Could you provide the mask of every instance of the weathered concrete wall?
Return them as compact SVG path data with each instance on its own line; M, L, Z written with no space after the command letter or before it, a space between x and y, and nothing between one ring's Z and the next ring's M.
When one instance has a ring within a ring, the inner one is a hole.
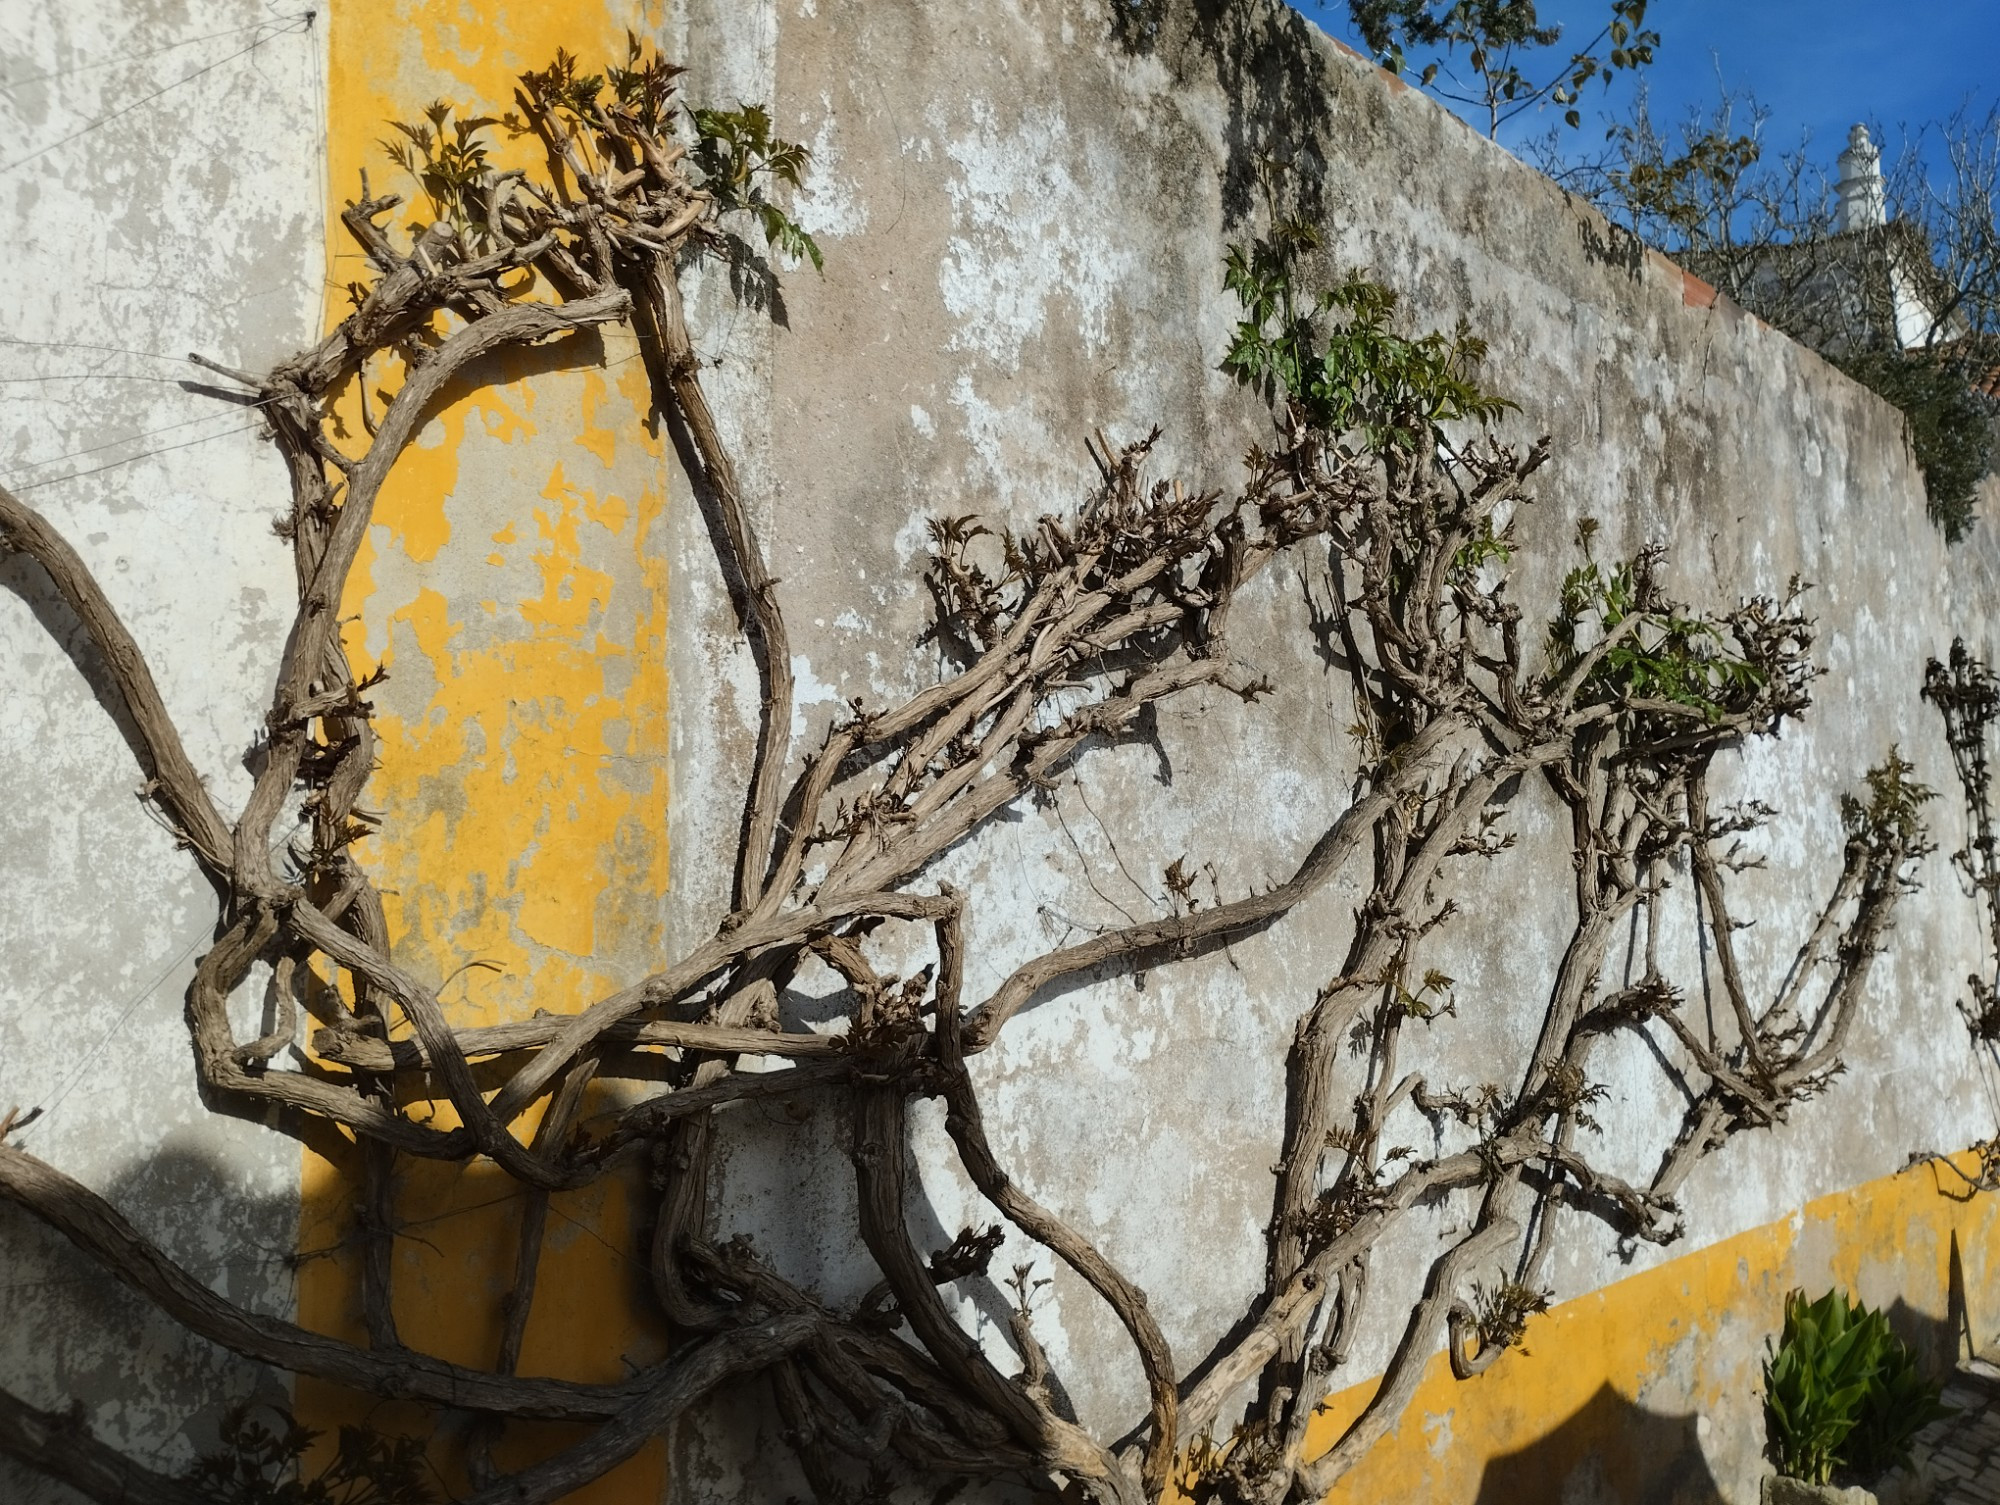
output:
M1570 562L1575 521L1595 517L1604 556L1664 538L1677 591L1711 605L1812 580L1825 674L1805 724L1731 762L1724 777L1783 808L1758 844L1771 866L1748 883L1748 963L1766 987L1781 977L1830 885L1842 840L1837 801L1896 742L1947 796L1955 793L1934 713L1917 698L1923 662L1959 633L1990 646L1985 594L1957 588L1892 412L1798 348L1609 232L1600 219L1417 94L1389 82L1276 4L1029 0L950 8L879 0L782 0L769 79L784 125L818 154L805 219L829 250L826 278L793 278L790 325L746 373L776 563L793 613L809 740L847 696L881 701L926 683L921 518L973 510L1020 520L1074 506L1091 479L1083 436L1165 427L1161 464L1205 485L1227 483L1263 418L1217 370L1234 314L1219 284L1224 245L1256 228L1269 182L1328 232L1330 266L1364 265L1401 292L1417 325L1468 323L1492 343L1488 378L1522 405L1509 431L1556 441L1516 572L1531 621ZM1909 1151L1989 1133L1992 1109L1950 1001L1979 956L1972 909L1938 854L1876 972L1847 1078L1776 1134L1746 1137L1696 1173L1682 1245L1623 1251L1602 1227L1572 1226L1556 1266L1559 1301L1668 1260L1684 1309L1653 1311L1661 1286L1608 1287L1607 1332L1644 1339L1623 1350L1577 1334L1547 1368L1495 1374L1488 1388L1433 1384L1382 1462L1344 1498L1471 1498L1483 1463L1570 1419L1570 1382L1590 1374L1615 1397L1534 1457L1549 1489L1606 1451L1658 1458L1663 1474L1603 1483L1607 1497L1634 1498L1691 1460L1731 1499L1753 1498L1762 1427L1752 1387L1784 1288L1842 1280L1943 1320L1947 1227L1929 1227L1903 1260L1894 1217L1849 1238L1788 1233L1794 1208L1857 1187L1807 1222L1881 1202ZM1085 1224L1148 1291L1184 1364L1215 1343L1257 1280L1291 1022L1337 963L1354 895L1336 891L1226 958L1066 992L1018 1021L980 1068L1002 1157L1041 1198ZM1158 748L1092 754L1041 809L1019 809L943 866L974 898L973 995L1037 950L1163 906L1162 868L1183 853L1216 864L1225 894L1281 877L1342 804L1352 769L1344 709L1310 648L1310 569L1261 582L1249 655L1281 688L1251 716L1220 695L1162 714ZM1565 852L1550 809L1528 790L1512 817L1523 838L1437 949L1464 1002L1425 1066L1447 1081L1509 1076L1566 934ZM837 1238L788 1236L802 1195L822 1198L824 1227L850 1226L835 1122L745 1126L728 1206L803 1274L840 1284L865 1278ZM1138 1381L1109 1316L1057 1270L1043 1334L1081 1412L1102 1423L1134 1415ZM1678 1101L1655 1061L1637 1046L1607 1056L1604 1160L1625 1173L1648 1171ZM739 1446L690 1427L679 1475L691 1498L778 1497L794 1486L770 1437ZM687 829L734 796L726 757L680 773L677 904L691 872L719 872L725 827ZM1384 1359L1423 1263L1390 1255L1377 1264L1380 1325L1355 1355L1355 1379ZM932 1138L916 1149L939 1235L985 1215ZM1757 1280L1736 1286L1737 1235L1767 1226ZM676 707L726 705L679 659ZM1948 797L1932 808L1942 853L1960 844L1963 816ZM1467 1211L1451 1205L1408 1239L1414 1256ZM1975 1269L1975 1315L2000 1322L2000 1291ZM691 621L677 594L676 652L721 627ZM997 1298L965 1311L1002 1353ZM1708 1292L1735 1303L1734 1321L1695 1321ZM691 548L674 570L677 593L703 565ZM1402 1135L1428 1152L1430 1129L1412 1113Z
M258 415L200 388L189 350L240 367L264 367L308 338L321 316L324 32L257 0L53 6L0 2L0 243L7 247L0 319L0 476L60 526L94 570L151 660L196 764L228 809L249 789L244 761L280 650L293 588L290 556L269 525L285 509L285 469L259 435ZM137 798L139 768L94 685L94 659L79 626L33 566L0 565L0 949L0 1107L44 1108L21 1142L109 1195L187 1268L242 1302L290 1315L297 1206L297 1150L260 1126L208 1114L195 1094L181 999L215 916L214 895ZM0 1215L0 1374L9 1388L44 1406L79 1397L96 1432L159 1467L178 1468L211 1439L219 1405L273 1387L270 1378L196 1341L81 1266L67 1245L16 1215ZM27 1505L75 1497L0 1460L0 1499ZM264 1023L253 996L238 1029Z
M1838 865L1838 799L1896 741L1936 786L1939 846L1877 969L1847 1077L1776 1133L1743 1139L1695 1175L1684 1244L1629 1252L1582 1222L1562 1242L1556 1318L1478 1385L1435 1378L1351 1497L1511 1498L1498 1488L1638 1500L1671 1471L1751 1499L1762 1430L1750 1384L1785 1286L1841 1280L1941 1331L1952 1233L1982 1340L2000 1323L1984 1205L1951 1208L1920 1174L1885 1182L1913 1148L1963 1146L1995 1126L1950 999L1980 958L1973 913L1943 857L1963 839L1936 715L1916 697L1924 659L1959 634L1991 654L1992 533L1945 554L1890 411L1783 338L1728 309L1443 112L1262 0L713 0L575 8L541 0L338 0L331 13L161 97L184 108L140 130L147 106L4 172L21 300L0 363L10 483L77 474L31 492L97 564L149 650L217 788L230 791L275 658L289 566L265 525L284 488L272 455L198 404L150 354L195 349L255 367L317 332L322 231L382 127L435 95L504 106L506 78L562 43L589 54L635 23L688 63L705 102L767 99L816 156L800 216L828 250L827 275L788 279L788 329L735 306L718 277L696 299L715 395L764 528L796 639L802 750L850 695L878 701L927 684L924 519L968 510L1020 521L1075 506L1092 476L1083 436L1164 427L1161 468L1227 485L1266 420L1217 369L1233 319L1219 279L1224 245L1254 232L1269 182L1326 228L1329 266L1371 266L1426 328L1465 318L1492 343L1489 378L1521 404L1509 431L1555 438L1516 574L1524 604L1547 604L1578 518L1596 517L1604 556L1667 539L1678 591L1710 605L1812 579L1826 673L1806 723L1726 772L1781 808L1752 881L1746 963L1766 985L1783 972ZM383 514L352 605L356 660L391 659L380 804L397 834L369 854L400 892L397 939L441 975L476 953L510 968L467 992L466 1022L493 1020L566 977L581 991L707 931L721 910L756 697L698 511L634 421L636 362L607 335L600 377L537 367L442 415ZM62 1101L31 1141L232 1291L285 1308L301 1170L290 1140L203 1115L192 1089L177 997L212 912L202 891L132 881L184 870L130 797L133 765L78 666L52 647L40 587L17 570L0 593L4 662L29 684L0 693L0 776L33 793L0 818L0 1104ZM1066 991L1016 1021L979 1068L1002 1158L1145 1285L1184 1366L1200 1359L1258 1284L1290 1026L1339 960L1355 894L1336 886L1280 928L1207 961ZM1353 769L1346 713L1309 632L1324 576L1306 560L1257 583L1237 643L1280 688L1256 709L1199 697L1161 716L1157 746L1094 752L1039 806L1011 811L939 868L975 902L969 988L977 996L1033 951L1162 908L1169 861L1212 862L1225 895L1284 875L1344 801ZM101 1433L178 1460L204 1424L191 1399L246 1394L256 1382L73 1279L53 1243L0 1217L8 1291L0 1374L41 1402L82 1392ZM1566 931L1561 833L1531 789L1515 807L1521 846L1473 889L1435 959L1460 980L1460 1016L1432 1033L1429 1069L1448 1082L1509 1075ZM729 1138L720 1216L836 1297L862 1284L840 1123L802 1101L746 1113ZM474 1359L489 1347L481 1260L509 1241L483 1181L409 1190L454 1213L403 1249L402 1285L423 1342ZM715 1501L804 1493L748 1391L593 1497ZM30 152L256 38L248 34L9 92ZM1139 1379L1111 1319L1059 1272L1040 1329L1080 1411L1106 1426L1135 1415ZM615 1268L576 1238L541 1362L588 1369L622 1316ZM1637 1046L1607 1057L1604 1159L1643 1173L1677 1099ZM91 65L125 33L0 0L0 21L47 73ZM1449 1204L1377 1267L1378 1329L1354 1356L1354 1380L1381 1363L1420 1261L1466 1208ZM259 7L119 3L139 52L266 18ZM922 1113L915 1148L936 1241L985 1216ZM352 1321L351 1271L323 1258L305 1266L300 1314L337 1328ZM336 1187L308 1160L301 1246L318 1251L346 1227ZM999 1295L969 1299L965 1319L1000 1351ZM516 902L528 870L571 901L559 914ZM806 989L785 1001L794 1023L827 1021ZM1659 1459L1658 1476L1622 1474L1619 1454Z

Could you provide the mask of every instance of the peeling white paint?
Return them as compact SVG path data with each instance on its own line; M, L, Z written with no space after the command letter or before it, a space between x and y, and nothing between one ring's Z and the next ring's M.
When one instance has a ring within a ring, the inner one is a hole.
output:
M1017 371L1024 347L1042 336L1057 305L1063 308L1062 336L1093 354L1104 347L1119 286L1141 269L1135 246L1110 234L1098 209L1114 167L1111 154L1099 145L1094 122L1068 120L1051 107L1033 104L1004 125L992 104L976 99L967 105L971 130L954 134L944 120L933 119L958 174L947 185L955 229L939 272L939 289L953 321L952 348L977 352L1002 370Z
M854 236L867 227L869 216L855 180L843 175L838 122L830 97L822 92L817 110L812 112L818 123L810 144L811 166L793 200L792 213L802 228L815 237L838 238Z

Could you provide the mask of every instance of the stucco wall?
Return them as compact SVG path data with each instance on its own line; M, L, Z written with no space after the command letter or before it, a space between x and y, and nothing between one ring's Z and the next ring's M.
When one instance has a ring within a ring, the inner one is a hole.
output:
M1234 313L1219 284L1224 247L1257 226L1269 175L1327 231L1329 265L1371 267L1423 328L1466 321L1492 344L1488 378L1521 404L1508 432L1555 439L1515 573L1530 621L1549 604L1580 518L1598 519L1601 556L1666 540L1675 590L1712 607L1810 580L1825 673L1805 723L1725 766L1730 792L1782 807L1756 844L1770 866L1745 882L1748 964L1766 989L1782 976L1830 886L1842 841L1837 802L1895 742L1947 796L1931 808L1939 845L1874 977L1847 1078L1775 1134L1747 1136L1701 1169L1687 1190L1688 1238L1667 1251L1622 1249L1604 1228L1572 1223L1555 1267L1559 1302L1676 1259L1690 1308L1735 1290L1741 1321L1692 1330L1638 1287L1608 1298L1611 1330L1644 1333L1637 1364L1581 1339L1553 1367L1617 1382L1619 1415L1592 1419L1537 1462L1552 1487L1591 1449L1658 1454L1665 1429L1730 1499L1753 1498L1762 1430L1751 1385L1784 1288L1839 1279L1945 1319L1945 1228L1926 1229L1903 1260L1893 1218L1848 1241L1786 1232L1813 1198L1870 1206L1915 1147L1964 1144L1991 1130L1992 1107L1950 1000L1979 960L1973 911L1944 859L1963 833L1935 713L1917 698L1923 662L1959 634L1987 646L1986 594L1952 586L1990 547L1977 538L1950 558L1929 524L1895 415L1810 355L1609 231L1602 221L1415 92L1389 82L1278 5L1077 0L945 8L870 0L779 4L771 88L785 126L818 154L805 219L829 251L826 277L795 276L757 413L775 566L788 585L802 685L824 687L802 720L809 739L848 696L877 702L925 683L920 517L973 510L1020 520L1074 506L1092 478L1083 437L1164 426L1161 469L1222 485L1263 430L1261 413L1218 372ZM1001 1156L1037 1196L1086 1225L1148 1291L1184 1366L1218 1339L1257 1280L1290 1025L1337 964L1355 895L1337 889L1223 958L1065 992L1018 1021L979 1067ZM1162 868L1184 854L1216 863L1224 894L1280 879L1343 803L1352 769L1346 710L1312 651L1304 598L1321 580L1308 565L1261 581L1238 645L1280 688L1249 716L1221 694L1161 714L1158 747L1091 754L1041 808L1023 808L943 865L974 898L973 997L1034 951L1163 906ZM1566 852L1552 806L1528 789L1512 815L1522 845L1473 889L1433 955L1459 981L1460 1017L1432 1033L1425 1069L1450 1082L1508 1076L1567 933ZM841 1285L866 1278L837 1239L795 1237L797 1198L825 1185L824 1225L849 1227L836 1122L744 1124L728 1207L798 1271ZM1564 1392L1516 1373L1507 1425L1460 1418L1468 1455L1449 1479L1425 1472L1473 1387L1432 1386L1392 1447L1410 1458L1354 1482L1351 1498L1476 1494L1481 1462L1569 1419ZM1057 1299L1039 1326L1081 1412L1103 1424L1135 1415L1138 1380L1108 1313L1056 1271ZM1646 1173L1677 1100L1654 1060L1636 1044L1606 1057L1605 1162ZM693 1498L782 1497L781 1448L687 1427L680 1473ZM726 829L687 829L734 787L699 765L680 775L679 883L715 871ZM1385 1357L1424 1264L1392 1251L1376 1265L1377 1323L1349 1372L1358 1381ZM936 1232L985 1217L932 1138L917 1147ZM676 706L715 706L692 663L678 666ZM1454 1204L1408 1237L1414 1255L1466 1213ZM1001 1349L998 1299L965 1313ZM1757 1256L1769 1266L1744 1288L1723 1277ZM1401 1135L1428 1151L1431 1131L1413 1112ZM1769 1226L1755 1257L1724 1241ZM692 549L673 572L678 590L703 567ZM701 631L678 613L677 652Z
M284 479L246 417L175 386L185 349L257 368L318 331L324 227L382 126L437 94L491 104L545 42L609 46L633 22L687 62L702 102L767 100L816 157L799 216L827 250L827 273L788 278L785 328L735 305L717 277L695 299L710 383L771 551L795 639L801 751L849 696L877 702L929 682L923 519L968 511L1021 520L1075 506L1092 476L1083 438L1163 427L1161 469L1227 485L1266 420L1217 369L1233 319L1219 279L1224 245L1255 230L1269 176L1326 229L1329 266L1370 266L1425 328L1467 320L1492 343L1488 377L1521 405L1508 430L1555 439L1516 574L1531 620L1567 564L1576 520L1597 518L1602 556L1666 539L1678 592L1710 606L1812 580L1825 674L1806 722L1723 773L1781 808L1748 883L1746 963L1767 986L1789 962L1839 862L1838 798L1895 742L1942 791L1923 893L1903 909L1849 1052L1857 1069L1776 1133L1744 1138L1696 1173L1682 1245L1626 1252L1601 1228L1573 1221L1555 1270L1560 1313L1530 1346L1564 1381L1503 1368L1471 1388L1431 1383L1365 1488L1472 1498L1487 1462L1583 1416L1536 1466L1612 1498L1645 1498L1657 1481L1588 1470L1592 1451L1694 1458L1727 1500L1751 1498L1761 1427L1747 1386L1784 1285L1841 1279L1942 1329L1949 1234L1958 1230L1973 1317L2000 1329L2000 1282L1986 1276L1984 1206L1944 1213L1933 1182L1894 1173L1913 1148L1963 1146L1995 1126L1950 999L1980 959L1973 911L1944 859L1963 835L1936 715L1916 697L1924 659L1960 635L1990 654L1990 530L1946 555L1891 411L1783 338L1728 308L1417 94L1387 82L1277 5L1243 0L710 0L609 7L348 0L195 77L262 33L191 40L270 18L263 6L120 2L90 21L0 0L9 76L74 70L0 94L24 142L0 177L18 307L0 344L0 465L83 548L146 647L216 789L248 787L240 762L275 660L290 567L268 529ZM510 371L496 395L444 414L382 518L352 605L358 659L393 658L379 806L397 816L369 859L399 893L398 929L438 973L500 947L511 974L460 1005L480 1023L529 1000L522 982L623 975L709 929L722 908L756 698L700 516L668 461L634 429L623 346L598 377ZM0 591L0 787L30 791L0 812L0 1103L55 1103L29 1145L107 1192L193 1269L278 1310L295 1299L285 1256L340 1236L342 1211L288 1139L202 1113L192 1088L178 997L213 910L133 798L134 766L36 581L14 566ZM1290 1026L1340 959L1355 893L1336 885L1279 928L1205 961L1066 991L1019 1019L978 1066L998 1151L1039 1198L1084 1224L1146 1289L1185 1368L1214 1344L1258 1283ZM1309 630L1324 571L1305 560L1262 578L1241 608L1237 647L1279 686L1259 707L1199 698L1161 714L1157 744L1091 753L1042 803L1012 811L939 867L974 900L968 990L977 997L1033 951L1163 907L1160 871L1179 856L1212 863L1224 895L1282 877L1344 802L1354 767L1346 709ZM169 1463L255 1378L77 1280L53 1242L1 1215L0 1376L41 1403L81 1392L101 1433ZM1426 1042L1440 1081L1506 1076L1564 938L1567 846L1532 788L1515 805L1520 847L1470 889L1434 960L1460 980L1460 1013ZM835 1297L862 1285L839 1119L804 1101L747 1111L729 1132L719 1219ZM678 1430L664 1467L677 1500L770 1500L803 1491L748 1390ZM470 1182L447 1193L469 1212L404 1251L408 1291L451 1291L424 1340L478 1355L509 1242ZM1038 1325L1081 1413L1105 1427L1136 1415L1138 1375L1109 1316L1060 1273ZM1604 1160L1644 1173L1676 1099L1637 1046L1607 1057ZM506 896L555 828L616 833L644 828L611 873L593 837L553 879L630 890L634 903L529 915ZM1344 1379L1379 1366L1426 1252L1466 1209L1445 1205L1377 1266L1377 1327ZM987 1219L920 1111L917 1226L939 1237ZM338 1261L311 1262L300 1313L339 1326L353 1294ZM1001 1350L998 1293L969 1300L965 1318ZM655 1499L659 1459L600 1497ZM489 696L520 702L469 739L464 723ZM571 623L553 568L600 608ZM806 989L785 1001L792 1023L826 1022ZM0 1470L0 1498L58 1498ZM1923 1223L1916 1259L1897 1258L1897 1228ZM1594 1376L1612 1402L1572 1398Z
M258 415L205 389L188 351L249 369L269 365L310 336L321 314L324 29L259 0L53 5L0 3L0 287L0 476L62 529L91 566L152 662L196 765L229 809L249 790L244 767L294 594L290 556L269 525L284 510L285 469L259 435ZM290 1315L298 1156L290 1140L204 1110L195 1093L181 999L215 916L214 895L138 799L139 768L93 683L92 655L78 625L32 565L0 562L0 919L0 1105L45 1110L20 1142L106 1193L173 1256L236 1300ZM46 1407L79 1397L96 1432L158 1467L177 1468L211 1440L217 1410L274 1382L180 1331L82 1266L66 1244L18 1215L0 1215L0 1372L9 1388ZM0 1461L0 1499L27 1505L75 1497ZM261 1024L261 998L249 997L238 1030Z
M658 964L669 856L667 516L671 483L665 436L644 422L650 389L630 330L593 331L484 362L445 399L386 483L342 607L356 672L386 671L374 724L381 748L367 796L385 831L363 854L382 890L390 939L399 960L434 978L457 976L444 995L456 1021L487 1024L579 1008ZM577 10L532 0L464 8L437 0L339 6L329 17L330 211L354 198L361 177L407 190L378 147L384 120L418 120L434 98L492 117L511 109L517 77L566 47L587 58L618 57L627 28L656 33L662 7L636 0ZM398 1174L396 1215L424 1232L396 1242L394 1311L403 1342L471 1364L492 1364L519 1206L516 1188L490 1165L414 1164ZM554 1226L520 1360L524 1370L608 1383L661 1353L661 1332L645 1311L625 1238L640 1215L617 1177L551 1200ZM301 1271L298 1314L303 1324L365 1342L353 1208L354 1167L304 1155L300 1241L308 1248L344 1247ZM302 1381L298 1409L318 1428L355 1420L393 1428L399 1413ZM660 1496L665 1450L652 1446L581 1499L619 1502Z

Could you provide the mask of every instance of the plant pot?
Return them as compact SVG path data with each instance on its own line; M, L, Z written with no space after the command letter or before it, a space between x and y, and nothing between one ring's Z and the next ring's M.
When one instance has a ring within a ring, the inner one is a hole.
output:
M1783 1475L1768 1474L1762 1477L1760 1496L1761 1505L1877 1505L1877 1496L1867 1488L1860 1486L1817 1485Z

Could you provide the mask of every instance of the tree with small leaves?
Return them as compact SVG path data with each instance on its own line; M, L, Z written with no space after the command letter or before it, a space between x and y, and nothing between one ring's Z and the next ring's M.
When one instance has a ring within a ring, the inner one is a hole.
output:
M1649 0L1612 0L1608 20L1590 41L1559 64L1540 55L1561 43L1563 27L1540 23L1534 0L1348 0L1351 19L1374 58L1399 76L1412 68L1412 53L1432 54L1416 71L1421 84L1452 104L1483 114L1489 136L1498 137L1501 126L1546 105L1560 108L1569 127L1581 125L1580 105L1588 86L1649 65L1661 37L1645 24Z
M1995 461L2000 331L2000 110L1966 110L1906 134L1882 184L1884 224L1843 227L1827 162L1807 141L1783 153L1768 148L1769 114L1750 96L1723 92L1714 103L1689 109L1676 128L1655 121L1643 90L1626 116L1611 123L1603 149L1576 158L1557 132L1534 144L1532 156L1559 184L1590 199L1607 217L1716 287L1734 301L1821 355L1903 413L1932 518L1950 542L1964 536Z

